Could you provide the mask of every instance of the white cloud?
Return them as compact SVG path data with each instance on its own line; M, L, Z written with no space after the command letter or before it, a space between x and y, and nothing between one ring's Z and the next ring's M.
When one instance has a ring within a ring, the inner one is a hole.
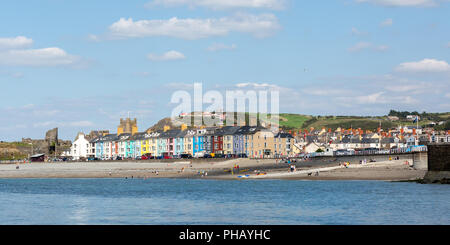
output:
M348 51L352 52L356 52L366 49L370 48L372 45L371 43L367 42L360 42L356 44L348 49Z
M414 62L408 62L402 63L394 69L397 71L402 72L446 72L450 71L450 65L445 61L441 61L434 59L425 59L420 61Z
M357 36L362 35L366 35L369 33L362 31L361 31L354 27L352 27L351 33L354 35L359 35Z
M393 20L390 18L387 19L380 23L381 26L392 26L393 24Z
M29 47L33 44L33 40L29 38L22 36L16 36L18 37L10 38L1 38L0 36L0 50L5 49L17 49Z
M177 51L172 50L160 55L152 54L148 54L147 58L150 60L155 61L168 61L185 59L186 58L185 55Z
M176 17L166 20L161 19L149 20L143 20L135 21L131 18L126 19L122 18L118 21L112 24L109 28L112 38L128 38L147 37L164 36L191 40L219 36L224 36L232 32L248 33L260 38L269 36L275 31L280 28L276 16L272 14L262 14L258 15L244 14L237 14L231 17L203 19L194 19L190 18L184 19L180 19Z
M378 5L386 6L399 7L428 7L437 6L439 0L356 0L356 2L361 3L370 3Z
M79 62L80 58L77 56L71 55L67 53L63 50L54 46L49 48L37 49L9 50L0 52L0 65L21 66L52 66L69 65L73 65Z
M311 87L309 88L301 89L301 92L306 94L318 96L332 96L346 94L352 94L353 91L352 90L344 89L332 88L334 89L323 89L323 87L319 88Z
M365 95L358 96L352 97L338 97L336 98L338 101L350 103L363 104L414 104L418 103L418 101L410 96L396 96L388 94L385 93L387 92L381 91L383 92L378 92Z
M213 44L207 48L208 51L212 51L227 50L232 50L236 49L237 46L235 44L229 45L228 45L221 43L215 43Z
M389 46L385 45L380 45L374 48L376 49L374 50L378 51L383 52L388 50L389 48Z
M349 48L348 49L349 52L358 52L364 50L370 49L374 51L376 51L383 52L388 50L389 48L389 46L385 45L375 45L369 42L360 42Z
M220 9L243 8L262 8L276 10L280 10L285 8L286 0L154 0L146 4L146 7L158 6L171 7L183 6L196 7L204 7L212 9Z
M235 84L235 87L241 88L241 89L245 88L260 89L275 89L279 90L282 88L277 85L266 83L257 83L250 82L246 83L241 83Z

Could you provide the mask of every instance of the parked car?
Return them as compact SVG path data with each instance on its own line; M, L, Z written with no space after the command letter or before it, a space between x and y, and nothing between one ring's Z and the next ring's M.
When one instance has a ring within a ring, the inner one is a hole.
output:
M182 154L181 153L180 158L185 159L191 159L192 157L192 155L190 154Z
M214 158L224 158L225 155L224 154L220 154L216 153L214 156Z
M116 156L114 160L123 160L123 157L119 156L117 156L117 158Z
M204 153L203 158L211 158L213 157L209 154L205 154Z
M239 159L240 158L247 158L247 155L245 153L241 153L237 155Z
M196 152L194 155L195 158L204 158L202 157L206 154L203 152Z
M235 154L227 154L226 153L225 158L235 158L238 156Z
M151 159L152 155L151 157L151 153L147 153L141 156L141 160L144 160Z
M174 157L167 155L162 158L164 159L172 159Z

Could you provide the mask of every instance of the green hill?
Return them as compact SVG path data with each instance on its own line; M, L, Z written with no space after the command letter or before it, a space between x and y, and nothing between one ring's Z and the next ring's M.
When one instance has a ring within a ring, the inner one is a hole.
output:
M292 130L309 129L312 127L316 129L327 128L334 130L338 128L360 128L363 130L375 130L381 125L384 130L402 125L402 126L417 125L414 122L406 120L405 115L410 115L410 112L399 112L393 115L398 115L399 119L400 120L394 121L389 120L387 115L383 116L364 117L362 116L316 116L288 113L279 113L279 123L281 128L287 130ZM419 122L419 126L428 126L433 122L435 123L444 122L440 125L433 126L437 130L450 130L450 112L442 113L428 113L425 112L417 114L421 116ZM153 126L152 129L162 129L164 125L168 125L172 128L177 127L172 124L170 118L165 118ZM249 124L249 113L245 113L246 124ZM236 119L238 113L234 113ZM270 114L269 117L268 121L270 121ZM392 114L393 110L389 113Z

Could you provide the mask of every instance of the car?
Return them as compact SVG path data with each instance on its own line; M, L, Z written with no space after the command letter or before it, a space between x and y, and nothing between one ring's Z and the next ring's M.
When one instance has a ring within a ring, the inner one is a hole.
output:
M240 155L239 153L237 157L240 158L247 158L247 154L243 153L240 153Z
M164 159L172 159L174 157L167 155L162 158Z
M182 154L181 153L180 158L185 159L191 159L192 157L192 155L190 154Z
M226 155L216 153L214 156L214 158L224 158L225 156Z
M113 160L123 160L123 157L119 156L118 156Z
M141 156L141 160L146 160L151 159L152 156L151 153L147 153Z
M194 155L195 158L204 158L202 157L206 154L203 152L196 152Z
M204 153L203 158L211 158L213 157L209 154L205 154Z
M235 154L227 154L226 153L225 158L235 158L238 156Z

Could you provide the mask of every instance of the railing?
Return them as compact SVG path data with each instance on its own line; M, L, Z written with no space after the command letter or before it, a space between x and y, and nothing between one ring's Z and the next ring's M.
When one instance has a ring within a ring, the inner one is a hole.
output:
M25 160L21 159L23 160L0 160L0 164L10 164L21 163L25 163L23 162L29 163L29 160Z
M397 154L404 154L416 152L426 152L428 148L424 145L420 145L418 146L412 146L399 148L391 149L375 149L365 150L345 151L335 151L333 155L336 156L343 156L364 155L376 155ZM319 155L314 155L317 156Z

